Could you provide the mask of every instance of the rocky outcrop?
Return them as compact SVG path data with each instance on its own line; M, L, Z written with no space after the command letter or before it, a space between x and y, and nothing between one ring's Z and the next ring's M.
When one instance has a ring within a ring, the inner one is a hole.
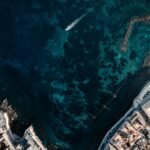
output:
M7 112L8 115L10 120L9 119L10 123L17 118L17 114L14 110L10 104L8 104L8 100L6 99L4 99L0 105L0 110L1 110L5 112Z

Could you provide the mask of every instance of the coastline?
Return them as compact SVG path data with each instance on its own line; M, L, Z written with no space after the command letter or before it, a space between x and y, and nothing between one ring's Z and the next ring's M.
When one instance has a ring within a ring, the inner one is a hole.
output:
M120 126L128 117L129 116L134 112L134 109L135 111L137 107L143 103L143 97L147 92L148 91L150 90L150 81L147 81L140 92L136 98L134 98L133 103L131 107L124 115L115 125L111 127L104 137L98 149L99 150L105 149L104 150L108 147L106 147L108 143L108 142L113 136Z
M17 117L17 115L15 111L13 110L12 106L8 104L8 100L6 99L4 99L0 105L0 149L9 150L24 150L24 149L28 150L32 149L41 150L48 150L43 144L42 140L40 140L40 139L35 132L34 128L31 124L24 132L24 135L22 136L20 136L11 131L11 126L13 122ZM51 146L50 149L56 149L56 148Z

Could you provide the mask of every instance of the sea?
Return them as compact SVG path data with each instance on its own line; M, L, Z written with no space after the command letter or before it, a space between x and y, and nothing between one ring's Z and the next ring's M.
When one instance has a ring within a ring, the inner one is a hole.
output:
M18 120L25 120L30 122L34 126L37 133L45 145L55 145L61 150L97 150L100 143L107 132L121 117L130 107L134 99L146 82L150 80L150 67L143 67L144 60L150 48L150 24L146 22L135 23L133 27L132 33L129 38L127 50L123 52L119 49L128 27L131 18L138 16L140 17L150 15L150 0L50 0L1 0L0 3L0 102L6 97L18 115ZM67 26L71 24L74 20L78 21L70 31L65 30ZM85 13L85 17L80 17Z

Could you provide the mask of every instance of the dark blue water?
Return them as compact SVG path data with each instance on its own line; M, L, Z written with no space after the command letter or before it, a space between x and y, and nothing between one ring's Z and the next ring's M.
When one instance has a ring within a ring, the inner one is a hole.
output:
M48 144L51 143L58 146L62 149L69 150L85 150L83 149L95 150L107 131L128 108L132 104L132 100L147 80L149 80L149 68L140 70L147 52L149 51L150 31L149 24L141 23L136 24L129 41L129 46L126 53L120 52L120 43L125 34L127 25L130 19L134 16L142 16L150 14L150 2L147 0L136 0L132 2L129 0L103 0L99 1L89 0L32 0L1 0L0 5L0 94L1 100L6 97L16 110L20 118L24 118L30 121L36 126L40 126L46 135L44 142ZM68 24L90 10L92 10L82 21L69 32L64 30ZM119 88L119 97L112 99L113 93ZM110 109L104 108L106 104Z

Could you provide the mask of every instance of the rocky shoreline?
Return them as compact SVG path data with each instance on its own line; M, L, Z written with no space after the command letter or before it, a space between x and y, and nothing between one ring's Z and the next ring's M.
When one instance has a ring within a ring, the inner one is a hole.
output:
M40 150L56 150L56 148L52 146L51 146L47 148L45 147L40 139L36 134L33 126L31 125L24 131L24 135L21 137L18 135L12 132L12 131L11 127L13 123L17 118L17 114L13 109L11 105L10 106L7 99L4 99L0 105L0 149L7 150L29 150L33 149Z

